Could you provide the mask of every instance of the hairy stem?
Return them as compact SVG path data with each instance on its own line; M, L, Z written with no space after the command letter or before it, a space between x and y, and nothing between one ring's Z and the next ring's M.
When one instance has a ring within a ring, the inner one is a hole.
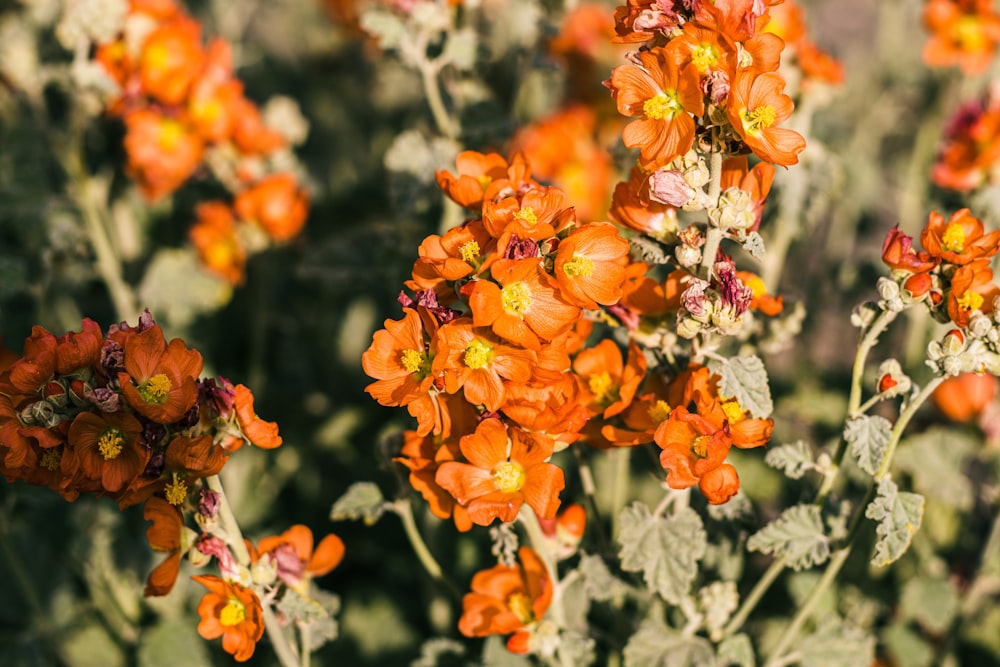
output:
M701 279L710 281L719 246L724 235L722 230L709 224L706 234L706 241L702 251L702 260L698 274ZM710 179L708 195L708 207L717 207L721 189L721 181L723 157L721 151L716 151L711 154L710 167Z
M446 578L441 567L431 552L423 538L415 519L409 499L403 498L390 504L388 508L400 517L406 535L420 562L432 579L441 583L456 600L461 599L461 594L451 581Z

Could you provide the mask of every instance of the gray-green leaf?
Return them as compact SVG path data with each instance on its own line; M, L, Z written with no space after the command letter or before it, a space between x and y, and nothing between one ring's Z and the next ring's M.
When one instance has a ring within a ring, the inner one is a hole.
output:
M834 616L823 621L814 632L801 640L798 645L798 651L801 656L799 664L803 667L857 667L861 665L869 665L874 661L875 645L875 638Z
M763 260L765 253L765 247L763 239L759 233L752 231L742 241L742 245L745 251L749 253L753 257L758 260Z
M722 365L719 392L722 396L735 398L743 409L749 411L754 418L768 418L774 409L770 392L768 376L762 360L757 355L746 357L738 357L729 359Z
M866 517L878 522L876 530L878 539L871 563L880 567L888 565L901 557L909 547L912 537L920 526L924 508L924 497L918 494L907 492L899 492L897 486L887 475L879 484L877 497L867 506L865 513Z
M386 10L372 8L362 13L360 20L361 28L367 33L376 37L381 47L385 50L390 50L398 47L407 35L407 27L402 20Z
M375 524L387 508L387 504L378 486L371 482L356 482L334 504L332 508L330 518L335 521L340 520L362 520L368 525Z
M585 585L584 589L589 598L598 601L609 601L627 592L630 587L612 574L601 557L589 554L583 554L580 559L578 569L582 576Z
M765 457L765 463L770 466L781 470L788 478L798 479L815 466L808 443L798 439L795 443L782 445L778 447L769 449Z
M666 518L652 516L646 506L638 501L621 511L619 522L621 527L619 540L621 547L619 554L623 570L642 573L648 585L670 603L677 604L686 596L697 574L697 562L705 554L707 543L706 535L700 516L689 508L685 508L673 516Z
M756 663L753 647L749 637L745 634L738 634L726 638L718 645L716 667L730 667L734 665L741 667L755 667Z
M685 636L668 627L656 614L644 621L637 632L630 638L623 651L624 667L715 667L715 658L711 644L703 638L695 636Z
M891 438L891 423L883 417L864 415L852 418L847 423L844 433L845 441L851 446L851 454L857 461L862 470L873 476L877 474L885 458L889 442Z
M823 563L829 558L830 550L829 538L825 533L820 508L811 504L804 504L791 507L784 511L780 517L750 537L747 543L748 550L783 556L794 570L801 570Z

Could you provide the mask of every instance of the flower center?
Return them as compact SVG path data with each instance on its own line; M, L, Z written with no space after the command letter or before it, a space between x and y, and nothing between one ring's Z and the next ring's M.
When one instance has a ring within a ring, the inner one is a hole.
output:
M236 598L230 598L227 604L221 611L219 617L219 621L224 626L229 627L240 624L245 620L246 616L245 606Z
M957 298L957 303L963 310L970 311L979 309L984 301L984 297L977 292L969 291Z
M945 232L942 238L942 245L945 251L961 254L965 248L966 237L963 226L959 223L951 223L946 227Z
M400 357L400 364L410 373L417 373L426 374L427 368L427 360L425 354L414 349L406 349L401 352Z
M506 604L508 608L518 619L522 624L527 625L531 623L535 620L535 615L529 596L522 592L516 592L507 597Z
M476 181L479 183L480 187L484 190L493 182L493 178L485 174L476 177Z
M479 256L481 251L478 243L474 240L462 245L459 249L460 257L465 261L471 263Z
M165 498L172 506L179 506L184 503L187 496L188 488L186 484L181 480L175 477L172 481L167 484L165 488Z
M525 474L523 468L515 462L502 462L493 470L493 480L495 485L498 490L504 493L513 493L518 491L523 487L525 480Z
M532 301L530 289L528 285L525 281L519 281L504 287L501 293L501 298L502 306L507 313L523 317L524 313L530 308Z
M711 436L702 435L697 437L692 441L690 449L692 454L699 459L707 458L708 454L708 446L712 439Z
M488 365L493 357L492 347L479 339L474 339L466 349L463 359L465 365L471 369L476 370L484 367Z
M669 417L671 410L670 405L665 400L659 399L647 411L649 418L657 424L665 420Z
M675 117L682 109L675 90L668 93L665 92L648 99L643 103L643 114L649 118L656 120L671 119Z
M575 277L580 276L587 277L592 275L594 268L593 263L589 258L575 254L572 259L564 264L563 269L566 275L570 277Z
M609 373L605 371L600 373L595 373L588 378L588 387L594 396L597 403L606 406L618 400L619 396L619 389L614 383Z
M987 41L981 22L976 16L970 15L965 15L956 22L953 34L956 42L963 51L978 51L982 50L986 47Z
M105 460L111 460L116 459L121 453L126 440L121 430L115 427L108 427L101 435L97 443L99 452Z
M514 219L523 220L529 226L534 226L538 221L537 216L532 207L523 207L514 215Z
M697 45L692 51L692 61L700 73L703 73L714 65L718 59L718 55L716 50L711 44L703 43Z
M751 133L755 134L774 125L777 119L777 113L774 107L770 105L761 105L750 111L745 112L741 112L741 117L745 131Z
M172 119L164 119L160 124L160 131L157 143L160 149L168 153L170 153L176 150L184 134L184 128L180 123Z
M151 377L137 388L140 396L145 403L160 404L164 403L169 392L173 385L167 375L161 373Z
M50 471L54 471L59 469L61 460L61 447L47 448L43 454L40 463L42 467Z
M732 424L742 420L744 416L744 412L737 400L733 399L722 403L722 409L725 414L728 421Z

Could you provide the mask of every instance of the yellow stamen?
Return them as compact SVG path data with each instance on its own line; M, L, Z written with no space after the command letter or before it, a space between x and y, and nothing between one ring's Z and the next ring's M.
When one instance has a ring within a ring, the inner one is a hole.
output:
M492 347L479 339L474 339L466 349L463 359L466 366L474 370L482 368L486 366L492 361L493 355Z
M477 241L473 240L462 245L459 249L461 257L464 261L471 263L480 256L481 249Z
M236 598L230 598L226 606L221 610L219 618L220 623L224 626L229 627L237 625L245 620L246 616L245 606Z
M518 491L523 487L525 480L525 473L522 467L516 463L512 462L502 462L493 470L493 480L495 485L498 490L504 493L513 493Z
M165 498L172 506L179 506L183 504L187 497L188 487L183 481L176 477L165 486Z
M647 413L651 420L658 424L668 418L671 411L671 407L666 401L661 399L656 401L648 410Z
M608 372L605 371L600 373L595 373L588 378L588 387L594 396L597 403L604 406L610 405L619 399L619 387L615 385L613 380Z
M703 43L696 46L692 51L692 61L695 65L698 71L702 73L711 68L718 61L718 54L715 48L711 44Z
M165 374L161 373L151 377L137 388L140 396L145 403L160 404L164 403L172 386L170 379Z
M524 220L528 226L534 226L538 221L537 216L532 207L523 207L514 215L514 219Z
M62 451L61 447L47 448L43 454L40 463L42 467L50 471L54 471L59 469L61 460Z
M489 176L484 174L476 178L477 181L484 191L492 182L493 178Z
M777 119L777 113L774 107L770 105L762 105L752 110L745 111L741 111L741 117L744 129L748 133L755 134L774 125Z
M711 436L697 436L691 444L691 453L698 458L702 459L708 456L708 444L712 440Z
M504 287L501 293L501 300L502 306L507 313L521 317L527 312L531 305L532 301L530 288L525 281L519 281Z
M121 430L115 427L108 427L101 435L97 443L99 452L105 460L112 460L117 458L121 453L125 443L125 439Z
M531 623L535 620L535 614L529 597L524 592L516 592L507 597L506 604L508 608L518 619L522 624L527 625Z
M157 141L159 148L166 152L173 152L177 147L184 134L184 127L178 122L171 119L165 119L160 122L160 133Z
M563 270L567 276L572 277L582 276L583 277L588 277L592 275L594 268L593 263L589 258L574 254L573 258L563 265Z
M668 93L662 93L646 100L643 104L643 112L646 117L656 120L672 119L682 111L682 107L678 99L676 91L672 91Z
M406 349L401 352L400 357L400 364L410 373L426 373L427 358L425 354L414 349Z
M722 407L727 419L731 424L742 420L744 416L744 412L738 401L732 399L722 403Z
M751 289L753 298L760 298L766 294L766 287L762 279L756 275L752 275L751 277L743 281L745 286Z
M984 297L977 292L969 291L956 299L959 307L967 311L978 310L984 302Z
M953 37L962 50L968 52L982 51L986 48L988 41L981 22L977 16L965 14L955 24L953 32Z
M945 251L956 253L963 253L965 248L966 237L963 226L959 223L951 223L946 227L945 232L942 238L942 246Z

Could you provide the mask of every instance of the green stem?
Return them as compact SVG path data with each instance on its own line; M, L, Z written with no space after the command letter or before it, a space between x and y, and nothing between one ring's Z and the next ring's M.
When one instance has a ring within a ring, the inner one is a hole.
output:
M406 535L419 560L424 568L433 579L441 583L456 600L462 599L461 593L444 575L441 567L434 557L423 538L415 519L409 499L403 498L389 504L388 508L400 517Z
M864 333L856 353L852 373L852 380L847 413L848 418L860 416L860 408L862 400L862 387L863 375L868 355L871 349L878 341L878 337L893 320L898 315L897 311L884 310L880 313Z
M206 478L207 486L219 495L220 503L218 513L218 517L223 536L241 566L247 567L250 565L250 556L244 541L243 535L224 490L221 479L217 474ZM299 667L299 661L272 609L270 604L262 604L262 614L269 639L282 667Z
M455 139L460 135L460 127L457 121L451 117L446 108L442 96L438 78L440 67L436 61L428 60L424 54L419 61L419 69L424 90L427 101L438 129L446 138Z
M724 232L720 229L710 224L706 232L706 241L702 251L702 260L699 270L699 277L705 280L710 280L716 257ZM721 189L721 181L723 157L721 151L716 151L711 154L710 165L710 179L708 195L708 207L717 207Z
M596 485L593 473L585 453L585 448L572 447L579 470L581 484L587 505L587 510L591 519L588 523L594 527L601 554L607 552L609 547L601 514L597 504L596 495Z
M748 595L743 598L741 606L723 629L723 636L728 637L737 632L743 625L753 610L778 576L785 569L787 559L783 556L773 562L754 586Z
M612 534L612 539L617 538L619 528L618 523L619 515L627 502L631 475L631 447L619 447L612 453L613 461L613 474L612 495L610 501L613 525Z
M809 620L818 601L833 582L849 556L864 516L866 507L876 496L879 483L888 475L896 449L904 431L919 408L943 380L943 377L935 377L927 383L902 412L893 427L885 456L881 465L875 475L864 500L856 511L843 546L831 558L823 574L779 640L777 646L771 651L770 658L764 667L775 667L780 663L783 655L797 638L804 624Z
M311 661L311 653L309 649L310 639L310 630L308 624L301 624L298 626L300 637L300 650L299 654L301 658L301 667L310 667Z

